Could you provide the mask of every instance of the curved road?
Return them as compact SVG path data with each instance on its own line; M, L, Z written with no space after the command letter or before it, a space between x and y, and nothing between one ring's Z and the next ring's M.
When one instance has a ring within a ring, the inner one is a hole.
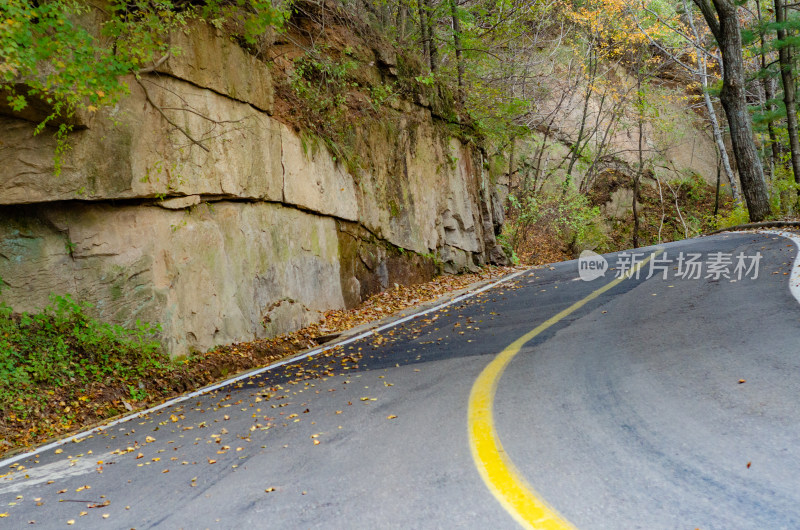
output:
M499 378L492 403L494 431L524 487L576 528L800 529L800 307L787 286L797 249L789 239L763 234L727 234L665 245L661 258L675 260L679 253L762 255L757 279L680 279L671 265L666 278L646 278L648 269L597 294L613 276L580 282L575 261L529 271L508 283L363 340L118 425L92 437L1 467L0 476L0 528L323 528L517 528L519 523L483 480L470 446L468 405L473 385L492 359L514 341L544 322L551 324L522 346ZM573 310L554 322L553 317L573 306ZM620 256L609 255L612 268Z

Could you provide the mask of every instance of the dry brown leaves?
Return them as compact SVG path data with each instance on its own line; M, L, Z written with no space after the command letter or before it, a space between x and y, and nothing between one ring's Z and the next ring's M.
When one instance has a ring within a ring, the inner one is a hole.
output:
M463 274L455 276L447 275L440 276L429 282L410 286L395 285L395 287L372 296L358 307L350 310L335 310L326 312L322 321L300 331L307 331L314 336L321 336L326 334L344 331L356 326L384 318L398 311L423 303L434 300L448 293L462 289L474 283L499 277L519 269L512 267L491 267L483 269L479 272Z

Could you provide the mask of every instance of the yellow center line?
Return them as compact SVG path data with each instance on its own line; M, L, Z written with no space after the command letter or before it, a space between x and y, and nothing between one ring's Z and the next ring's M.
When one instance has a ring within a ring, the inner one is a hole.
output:
M470 394L468 412L468 427L470 448L479 473L489 489L505 509L525 528L544 530L558 530L575 528L543 500L517 469L504 450L495 428L493 414L493 403L499 380L508 365L526 343L548 328L630 277L649 261L664 250L659 249L640 262L627 273L611 281L539 325L509 345L488 364L475 381Z

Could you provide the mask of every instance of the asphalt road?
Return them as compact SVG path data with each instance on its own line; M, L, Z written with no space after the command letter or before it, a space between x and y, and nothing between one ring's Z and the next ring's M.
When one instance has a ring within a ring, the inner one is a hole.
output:
M427 528L516 528L516 521L483 480L470 449L468 404L473 384L490 361L510 343L609 282L614 272L593 281L579 281L576 261L530 271L504 285L340 349L284 367L117 426L77 443L71 443L0 469L0 528ZM800 307L787 286L796 248L788 239L758 234L734 234L664 245L667 257L676 259L678 252L762 254L758 279L688 279L655 277L624 280L557 321L523 346L500 377L493 403L495 429L508 458L539 497L576 528L800 529Z

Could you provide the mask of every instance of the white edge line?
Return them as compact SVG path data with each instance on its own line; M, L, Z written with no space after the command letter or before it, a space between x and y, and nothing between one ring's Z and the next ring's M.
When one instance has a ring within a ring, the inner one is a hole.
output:
M202 395L245 379L254 377L263 373L332 349L352 343L373 334L430 313L486 291L530 271L526 269L504 277L497 281L473 291L461 295L443 303L364 332L340 342L311 350L299 356L288 358L276 363L231 378L182 396L177 397L143 411L133 413L129 415L60 440L55 441L28 452L0 461L1 468L65 444L78 441L86 437L134 419L139 418L165 408Z
M789 287L792 294L799 303L800 301L800 237L793 233L785 231L769 230L759 230L762 233L778 235L788 239L794 242L798 249L798 252L792 267L789 282Z

